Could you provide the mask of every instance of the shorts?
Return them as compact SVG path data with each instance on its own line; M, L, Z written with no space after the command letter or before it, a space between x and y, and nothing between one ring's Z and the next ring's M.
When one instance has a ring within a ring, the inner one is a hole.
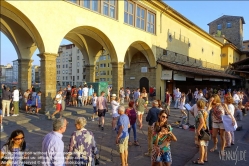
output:
M62 105L58 103L56 105L56 110L61 111L62 109Z
M105 117L106 109L100 110L99 108L98 110L98 117L103 117L101 116Z
M31 104L27 104L28 107L31 107L33 105Z
M38 104L37 108L41 108L41 103L38 103Z
M72 99L73 103L75 101L77 101L77 95L75 98L73 95Z
M93 107L93 112L96 113L97 113L97 111L96 107Z
M137 111L138 116L139 115L143 115L144 114L144 110L143 112L139 111Z
M83 96L82 99L84 101L88 99L88 96Z
M91 94L89 97L88 95L88 100L90 100L91 102L92 96Z
M225 129L224 126L224 124L222 123L214 123L213 121L212 126L212 128L221 129Z
M27 98L24 98L24 102L27 103Z
M113 112L112 117L115 118L119 117L119 114L118 113L114 113Z
M161 161L164 162L168 163L172 163L172 161L171 152L169 151L165 152L161 155Z
M129 98L130 94L127 94L126 97Z
M199 140L199 145L202 146L208 146L209 142L210 141Z
M118 145L119 145L119 153L124 153L125 150L128 150L128 142L129 136L124 137L126 138L120 138L120 141Z

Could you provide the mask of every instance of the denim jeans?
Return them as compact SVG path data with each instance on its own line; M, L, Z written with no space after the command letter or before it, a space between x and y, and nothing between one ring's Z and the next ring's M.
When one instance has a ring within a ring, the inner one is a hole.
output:
M180 101L178 97L177 99L176 97L175 102L174 108L178 108L179 103Z
M133 131L134 141L137 141L136 130L136 124L135 122L132 126L131 124L129 129L128 127L129 139L130 142L130 133L132 127Z

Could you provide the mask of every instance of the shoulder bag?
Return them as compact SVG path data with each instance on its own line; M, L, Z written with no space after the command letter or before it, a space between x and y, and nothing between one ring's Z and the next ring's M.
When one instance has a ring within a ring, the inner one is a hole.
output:
M201 112L203 116L204 122L204 129L203 127L200 131L200 135L198 136L199 140L210 141L211 139L211 135L208 128L207 129L206 120L205 121L204 116L202 112Z
M225 131L229 132L230 131L235 131L237 128L237 123L235 119L234 118L235 123L233 126L232 121L233 121L231 116L232 116L228 110L227 111L227 107L225 107L222 103L222 106L225 112L225 115L222 115L222 119L225 130Z

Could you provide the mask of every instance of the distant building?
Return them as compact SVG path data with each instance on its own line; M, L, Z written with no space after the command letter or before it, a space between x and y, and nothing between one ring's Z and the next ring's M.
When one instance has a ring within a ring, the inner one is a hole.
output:
M18 82L18 60L14 60L16 61L13 61L13 82L19 83Z
M73 44L69 44L67 45L61 45L59 49L59 55L56 60L57 72L57 85L60 86L65 86L69 84L79 86L84 84L82 83L86 81L86 74L85 61L84 57L79 49Z
M108 82L109 85L112 85L112 70L111 59L109 54L105 55L101 55L97 61L96 60L95 75L95 81L98 82Z
M37 65L33 65L32 68L31 79L32 77L32 84L36 83L36 80L35 82L37 68L40 66Z
M243 43L242 50L245 51L249 51L249 40L247 40L243 41Z
M38 67L35 69L35 83L40 83L41 74L41 70L40 66L36 66Z
M11 64L7 64L6 68L5 69L5 83L13 83L14 82L13 79L13 66L12 68Z
M245 24L244 18L240 16L233 16L223 15L223 16L209 23L209 34L219 37L224 37L233 43L237 48L242 50L243 36L243 24Z

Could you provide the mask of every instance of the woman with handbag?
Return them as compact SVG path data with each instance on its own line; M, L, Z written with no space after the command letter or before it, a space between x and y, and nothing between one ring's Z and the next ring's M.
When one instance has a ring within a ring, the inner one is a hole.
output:
M0 152L0 165L13 166L24 166L24 165L23 161L26 156L22 153L25 151L26 147L26 143L24 139L24 132L21 130L16 130L14 131L13 131L8 139L7 143L4 144Z
M84 128L87 122L87 120L83 117L78 117L75 121L75 126L77 130L73 132L73 133L71 137L69 147L68 154L66 158L66 163L70 165L72 164L68 163L71 156L72 156L72 160L71 163L75 163L72 165L79 166L95 166L97 150L96 143L94 138L93 133ZM76 164L79 163L81 164Z
M196 117L195 118L196 133L198 137L199 150L200 156L198 160L192 162L195 164L199 164L201 165L205 163L203 162L207 162L207 149L210 137L209 131L208 128L208 113L205 109L206 102L203 100L198 100L197 103L198 113Z

